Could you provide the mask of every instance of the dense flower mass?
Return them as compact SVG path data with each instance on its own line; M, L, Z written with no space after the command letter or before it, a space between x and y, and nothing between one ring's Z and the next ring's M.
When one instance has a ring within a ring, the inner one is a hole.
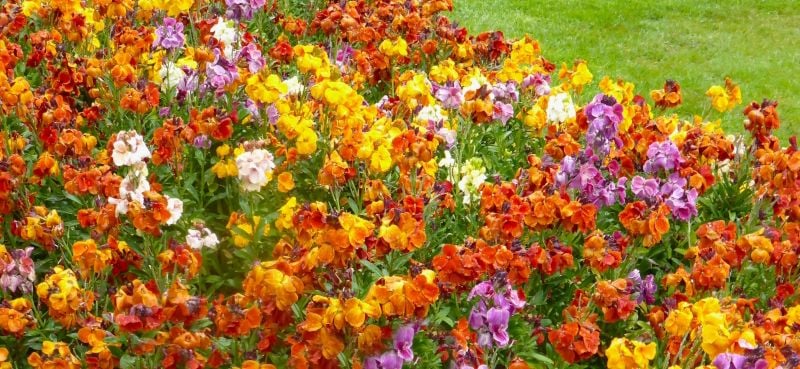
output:
M797 288L800 252L800 154L795 137L783 143L775 134L781 123L777 101L765 100L739 107L743 94L731 78L707 90L707 116L682 117L671 110L684 102L680 84L672 79L643 95L628 81L594 77L588 61L552 63L532 37L509 41L501 32L472 34L447 17L452 0L267 1L263 0L103 0L69 1L6 0L0 14L0 368L85 368L400 369L404 368L507 369L545 368L800 369L800 293ZM740 124L737 110L743 110L745 134L727 136L720 125Z

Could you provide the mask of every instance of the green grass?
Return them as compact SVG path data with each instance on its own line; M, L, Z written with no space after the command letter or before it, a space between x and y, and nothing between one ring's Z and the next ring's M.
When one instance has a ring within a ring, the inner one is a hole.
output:
M685 103L676 111L685 119L696 113L710 119L722 118L727 132L742 132L742 105L725 115L710 110L705 91L713 84L723 85L725 76L729 76L741 86L744 103L765 98L778 100L782 125L778 135L784 140L800 131L800 0L760 1L727 0L723 1L671 0L602 1L488 0L455 0L455 9L451 17L474 33L498 29L510 37L518 37L528 34L539 40L545 57L559 65L580 58L588 61L596 84L605 75L635 83L637 92L648 98L650 90L661 88L666 79L674 79L681 84Z

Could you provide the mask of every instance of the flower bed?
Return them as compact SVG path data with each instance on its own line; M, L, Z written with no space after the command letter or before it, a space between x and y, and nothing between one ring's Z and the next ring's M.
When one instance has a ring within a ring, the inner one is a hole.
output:
M800 153L794 138L785 146L771 133L780 126L776 101L753 102L743 108L746 137L726 136L717 115L680 117L669 111L683 102L678 81L643 96L629 82L602 77L597 96L583 92L595 79L586 60L558 66L545 58L534 39L506 40L501 32L472 35L446 17L451 0L393 1L137 0L60 1L8 0L0 12L0 214L3 226L0 256L0 368L361 368L365 369L434 368L785 368L800 368L800 302L797 291L800 244ZM739 87L728 79L707 91L710 107L720 113L742 108Z

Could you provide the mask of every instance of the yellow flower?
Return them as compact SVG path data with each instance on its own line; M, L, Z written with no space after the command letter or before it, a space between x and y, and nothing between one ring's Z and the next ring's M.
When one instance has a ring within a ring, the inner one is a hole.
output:
M731 110L742 101L741 91L738 85L737 85L729 78L725 78L725 87L717 85L712 86L707 90L706 94L711 100L712 107L720 112L730 111Z
M297 208L297 201L295 197L291 197L279 210L279 216L275 223L276 228L281 230L285 230L293 228L293 218L295 211Z
M162 9L166 10L169 16L172 17L178 16L178 15L191 9L194 4L194 0L173 0L169 1L164 1L161 5Z
M392 162L391 156L389 150L385 146L381 146L376 150L374 151L371 157L370 162L370 171L377 173L382 173L387 171L391 168Z
M526 35L525 37L517 41L512 44L512 50L510 56L510 60L517 64L527 64L529 65L537 63L541 50L538 41L535 40Z
M230 154L231 150L230 146L226 144L224 144L216 148L216 154L221 158L225 157Z
M448 82L458 80L459 75L455 68L455 64L451 59L447 59L432 67L430 71L430 78L434 81L440 84L444 84Z
M731 332L727 329L727 324L725 320L725 314L718 312L707 314L704 316L702 328L702 337L701 348L711 357L715 357L719 354L726 351L732 342Z
M267 104L273 103L280 99L280 95L287 93L288 89L287 85L275 74L270 74L264 77L264 73L253 75L247 79L247 83L245 90L248 96L255 101Z
M689 304L685 302L681 302L678 306L678 308L671 311L665 321L665 328L670 335L674 337L677 336L682 336L686 334L691 327L691 323L694 317Z
M303 73L314 73L318 79L326 79L330 78L330 63L325 51L313 45L297 45L293 48L293 52L296 57L297 68Z
M231 159L224 159L216 163L212 166L211 171L220 179L228 177L234 177L238 175L238 170L236 166L235 161Z
M800 323L800 305L796 305L796 306L789 308L787 312L787 326L789 326L790 327Z
M379 51L390 57L400 56L405 57L408 55L408 46L406 42L402 37L399 37L393 41L387 39L382 42L379 46Z
M577 60L572 69L568 69L566 64L563 64L561 69L559 72L559 77L566 84L565 88L574 88L579 93L582 91L583 87L592 81L593 77L592 73L589 70L586 62L582 60Z
M620 79L613 81L610 77L606 76L600 81L599 86L602 92L615 98L619 102L624 104L633 100L635 85Z
M310 128L306 128L299 132L296 143L297 152L302 155L306 155L311 154L316 151L317 147L317 135L315 131Z
M647 344L637 341L632 341L625 338L614 338L605 353L608 359L607 367L610 369L647 369L649 366L649 362L655 358L657 345L651 342Z
M29 17L36 12L38 12L41 8L41 2L38 0L27 0L22 3L22 13L27 17Z

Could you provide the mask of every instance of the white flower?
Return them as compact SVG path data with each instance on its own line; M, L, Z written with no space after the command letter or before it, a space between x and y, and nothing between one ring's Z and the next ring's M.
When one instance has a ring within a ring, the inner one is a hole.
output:
M132 131L122 131L117 134L113 146L112 158L115 165L120 166L134 165L140 163L146 158L151 157L151 153L145 144L142 136L135 131L131 130Z
M184 71L174 63L168 61L162 64L159 74L162 81L161 86L161 90L165 92L170 88L174 88L184 79L186 75Z
M562 123L572 118L576 118L576 110L569 94L562 92L549 98L546 112L547 120L553 123Z
M220 17L215 25L210 29L214 37L225 45L224 53L227 59L233 59L233 51L237 37L236 29L233 21L226 21L224 18Z
M219 243L217 236L207 228L201 225L200 228L192 229L189 230L186 237L186 243L193 249L197 250L201 249L205 247L210 248L215 248Z
M143 205L144 202L144 198L143 194L151 189L150 184L147 178L148 173L146 165L140 162L133 166L133 168L120 183L119 192L121 200L132 201L136 201Z
M441 159L438 163L440 167L445 168L449 168L454 166L455 165L455 161L452 157L449 151L450 150L445 150L444 155L445 153L445 157Z
M296 95L300 95L305 90L305 86L300 82L298 76L293 77L288 79L283 82L287 87L287 91L286 95L290 95L291 96Z
M421 109L417 115L417 120L426 124L430 121L433 122L442 122L447 118L446 114L439 105L435 105L431 106L426 106Z
M179 199L169 197L165 195L167 202L167 209L170 214L170 218L166 222L167 225L172 225L176 223L181 218L183 211L183 202Z
M478 190L485 181L487 177L485 173L485 169L480 158L472 158L465 163L460 169L462 176L458 184L458 188L463 194L463 202L466 206L471 203L473 198L480 199L480 194Z
M114 205L115 205L115 213L117 216L125 214L127 214L128 210L129 202L127 199L118 199L113 197L109 197L108 199L108 203Z
M238 177L242 184L243 188L247 191L258 191L270 181L272 172L275 167L273 155L266 150L260 149L256 149L251 151L243 153L236 158L236 162L238 173Z

